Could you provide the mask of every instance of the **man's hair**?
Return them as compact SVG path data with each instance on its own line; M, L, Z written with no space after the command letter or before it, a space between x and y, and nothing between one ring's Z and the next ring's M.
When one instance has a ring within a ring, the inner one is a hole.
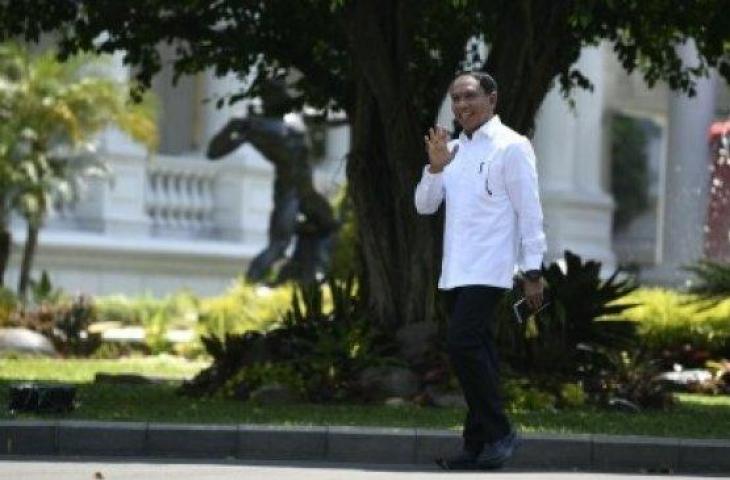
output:
M455 76L453 80L455 81L458 78L462 76L470 76L478 81L483 91L487 94L497 91L497 83L492 76L485 72L479 71L459 71Z

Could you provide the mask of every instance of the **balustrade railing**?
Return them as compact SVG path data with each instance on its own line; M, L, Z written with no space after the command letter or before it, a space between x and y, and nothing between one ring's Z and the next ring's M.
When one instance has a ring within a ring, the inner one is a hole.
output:
M145 211L151 222L153 235L207 237L213 236L215 225L213 219L214 210L215 172L214 166L202 162L198 163L191 160L185 160L157 157L147 166L144 196Z

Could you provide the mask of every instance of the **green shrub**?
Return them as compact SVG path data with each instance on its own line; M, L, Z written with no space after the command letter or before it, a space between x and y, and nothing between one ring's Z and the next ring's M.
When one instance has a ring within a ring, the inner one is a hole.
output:
M623 346L632 342L635 336L634 323L615 318L608 320L606 316L620 312L631 305L612 303L636 288L630 280L618 280L618 271L604 281L600 276L601 263L594 261L583 262L579 256L565 251L565 273L555 262L543 270L548 287L546 295L550 303L541 314L529 318L523 323L517 323L511 307L522 294L519 290L511 290L497 310L498 326L496 334L503 358L514 368L524 373L555 373L571 376L577 373L585 359L578 347L584 345L599 345L609 347Z
M586 394L582 386L577 383L566 383L561 386L559 398L561 406L571 408L575 408L584 406L586 402Z
M250 284L238 278L223 295L205 298L200 298L189 291L181 291L162 298L156 298L149 295L130 297L119 295L97 298L98 321L115 323L124 326L142 326L145 330L145 343L149 351L156 353L168 352L174 349L188 356L203 353L203 346L199 341L185 347L172 345L166 338L166 333L173 328L186 328L195 329L199 338L205 336L215 336L222 339L228 334L239 334L249 331L264 331L275 326L289 305L291 290L290 286L271 288Z
M618 114L613 116L610 126L612 142L611 147L612 170L611 181L611 192L615 201L614 219L613 224L614 230L618 230L626 226L649 206L649 175L646 151L647 135L638 119Z
M242 278L238 278L222 296L201 299L198 323L198 336L215 336L222 339L228 334L240 334L250 331L264 331L274 327L285 311L289 308L292 288L289 284L272 288L248 283Z
M600 277L601 262L590 260L583 262L581 258L569 251L565 251L565 273L555 262L543 271L549 289L550 297L564 308L566 321L565 330L569 346L586 343L608 346L622 345L634 336L633 324L619 321L601 322L600 320L610 315L614 315L628 308L627 304L616 304L615 301L638 288L631 279L620 279L621 270L617 270L605 280Z
M366 368L387 361L384 352L390 347L389 342L368 319L358 296L358 287L353 274L346 280L330 278L326 285L309 285L294 291L290 310L282 318L282 330L288 332L292 346L299 354L297 368L306 382L306 388L309 398L316 401L323 400L342 399L355 392L357 375ZM327 303L328 293L331 297L331 308Z
M170 352L172 344L167 340L166 336L171 318L170 314L166 310L166 306L163 304L157 309L142 317L142 322L145 333L144 341L151 354L157 354Z
M504 397L506 409L511 412L528 411L536 411L553 410L556 404L556 400L555 396L530 384L527 380L512 379L504 382L502 388L502 393Z
M274 328L259 332L250 330L242 334L226 333L224 337L213 335L201 337L206 349L213 359L212 365L182 387L181 393L197 396L215 394L236 376L248 374L239 372L255 365L287 365L295 370L297 378L302 378L307 398L312 401L340 400L349 396L362 398L357 389L357 377L365 368L388 361L387 352L394 345L392 336L379 332L367 318L358 297L354 276L346 280L330 279L326 285L300 286L293 290L289 307Z
M639 335L646 347L656 353L690 344L694 349L703 349L717 356L730 355L730 298L719 301L708 302L701 296L659 288L642 288L626 296L617 303L635 304L636 305L622 312L621 317L637 323Z
M117 360L123 357L129 357L135 355L140 356L144 356L146 353L145 347L137 344L126 342L101 342L100 346L90 355L90 358L104 360Z
M165 300L152 297L151 295L146 295L131 297L123 295L97 297L95 300L97 311L98 321L118 323L123 326L142 326L145 318L149 317L162 306Z
M16 295L10 290L0 286L0 328L9 325L10 320L12 313L16 310L19 305L19 301Z
M68 295L60 288L56 288L52 283L49 274L44 269L39 280L30 280L29 285L30 283L31 300L32 304L38 306L43 304L50 305L55 305L61 303L68 303L70 300Z
M30 329L42 334L50 340L58 352L65 356L89 356L99 347L101 340L100 335L89 331L89 326L94 322L96 313L92 302L88 297L80 296L70 301L66 301L55 304L46 303L25 308L19 308L12 313L8 321L8 325Z
M587 390L589 394L593 396L593 401L603 406L609 406L617 400L628 402L639 409L665 409L673 406L674 400L666 385L656 378L661 373L660 362L653 358L649 351L645 349L630 351L604 351L609 366L591 377Z
M119 295L97 298L97 317L99 322L106 322L117 323L123 326L142 326L145 331L145 345L150 352L155 354L171 351L172 345L166 338L166 333L173 328L195 328L198 322L200 306L200 301L197 296L187 291L180 291L162 298L157 298L147 295L136 297L130 297Z
M243 368L226 381L223 387L218 393L225 397L246 400L251 392L264 385L275 383L287 386L292 389L292 391L302 395L306 393L305 386L305 382L295 368L289 363L277 363L265 362L263 363L256 363Z
M359 276L362 270L359 257L358 240L358 228L352 201L345 187L340 193L335 203L336 212L341 224L338 230L332 253L329 269L329 275L335 278L346 279L351 273Z

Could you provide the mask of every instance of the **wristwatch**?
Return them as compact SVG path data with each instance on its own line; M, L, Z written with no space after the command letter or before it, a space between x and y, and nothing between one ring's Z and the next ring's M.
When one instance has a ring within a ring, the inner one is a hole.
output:
M527 280L534 281L540 280L542 277L542 271L538 269L531 269L533 270L528 270L524 272L524 276Z

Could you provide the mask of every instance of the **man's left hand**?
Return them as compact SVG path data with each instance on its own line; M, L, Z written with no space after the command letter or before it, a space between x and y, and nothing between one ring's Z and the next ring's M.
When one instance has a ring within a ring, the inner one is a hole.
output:
M533 280L524 277L524 293L526 301L531 309L534 311L538 310L543 304L543 293L544 287L543 280L540 278Z

